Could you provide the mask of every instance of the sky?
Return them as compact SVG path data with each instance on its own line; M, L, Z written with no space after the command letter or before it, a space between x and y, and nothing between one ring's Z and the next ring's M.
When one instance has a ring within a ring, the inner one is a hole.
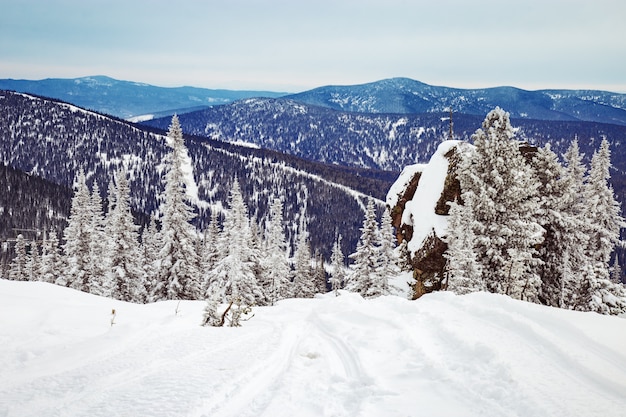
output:
M461 88L477 88L507 85L532 90L550 88L597 89L626 93L626 3L622 0L437 0L216 0L89 0L0 0L0 78L28 79L65 78L98 75L168 87L188 85L196 87L297 92L325 85L348 85L365 83L392 77L407 77L430 84Z

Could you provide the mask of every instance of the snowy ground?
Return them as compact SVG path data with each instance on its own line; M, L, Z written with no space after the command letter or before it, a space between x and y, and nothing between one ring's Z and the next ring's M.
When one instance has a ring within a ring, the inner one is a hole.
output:
M558 310L483 293L459 297L449 293L430 294L415 302L392 296L367 301L353 294L329 295L310 300L284 300L274 307L255 308L255 316L240 328L211 328L199 327L204 302L180 302L162 302L144 306L122 303L47 284L0 280L0 416L272 416L520 416L609 417L626 415L626 319ZM110 325L112 308L116 310L115 325Z

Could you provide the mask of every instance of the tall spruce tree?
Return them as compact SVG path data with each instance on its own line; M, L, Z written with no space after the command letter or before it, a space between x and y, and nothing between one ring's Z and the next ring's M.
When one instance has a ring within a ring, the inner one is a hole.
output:
M294 297L299 298L312 298L315 293L315 286L313 272L311 265L311 250L308 238L308 232L303 211L301 217L298 238L294 259L294 276L293 283Z
M275 198L270 207L270 215L266 225L265 238L265 248L264 269L265 273L263 281L264 283L263 288L268 298L269 305L273 305L276 301L292 296L292 285L289 278L291 269L288 258L289 256L284 229L283 204L279 198Z
M589 226L589 238L586 250L587 257L591 262L593 273L584 273L582 283L579 287L578 299L576 308L585 311L594 311L605 314L618 314L626 311L626 292L623 286L610 282L609 263L611 254L619 240L620 231L624 224L624 220L620 214L620 205L615 199L613 190L609 183L611 162L609 144L604 138L599 149L592 158L588 181L584 191L584 196L586 204L584 213Z
M583 285L584 277L593 275L593 267L586 250L588 244L590 232L590 226L586 217L585 185L587 180L586 169L577 141L575 139L570 145L564 155L564 161L563 176L559 186L563 193L563 198L561 212L562 219L571 219L565 225L569 226L569 233L563 233L562 247L563 251L563 260L561 266L561 278L560 283L548 278L544 282L542 290L543 301L547 304L569 309L577 308L580 290Z
M340 234L335 241L333 247L331 258L331 270L330 277L329 281L331 286L331 290L335 293L336 297L339 293L338 292L343 286L345 279L345 273L344 266L345 258L341 248L341 240L342 238Z
M75 182L75 191L71 202L70 213L67 226L64 230L64 238L65 242L63 248L65 263L64 273L58 279L56 283L86 292L89 292L89 283L91 278L89 270L89 262L91 250L91 234L90 225L92 224L91 201L89 190L86 183L86 178L84 172L80 169Z
M16 238L15 247L15 255L11 262L8 274L9 279L19 281L24 281L28 280L27 261L26 242L22 234L18 234Z
M88 292L95 295L111 297L111 284L108 272L110 269L110 260L109 253L111 236L105 232L106 221L103 212L103 204L98 183L94 182L92 190L88 212L90 220L89 225L89 243L88 272L89 277Z
M59 252L58 239L55 231L51 231L44 234L42 246L42 251L40 273L42 282L55 283L59 276L62 266L62 258Z
M485 287L482 275L482 269L476 258L474 226L474 214L472 206L472 199L469 197L463 206L456 202L450 203L449 218L448 223L447 234L444 240L448 245L448 249L444 255L447 260L447 265L446 269L447 277L447 289L459 295L479 291L483 291Z
M370 197L368 201L360 237L355 252L348 256L354 261L346 279L345 288L350 291L358 293L366 297L369 289L379 278L378 273L379 262L378 249L376 245L379 240L377 235L378 229L374 200Z
M226 302L250 306L256 304L258 300L264 300L265 296L256 278L251 259L249 246L250 230L247 208L244 202L238 180L235 178L229 197L229 209L226 213L222 231L219 240L222 256L208 276L208 292L205 298L211 298L216 291L223 295Z
M167 171L165 179L165 200L162 210L163 214L161 230L162 246L159 253L160 262L157 281L153 296L154 299L198 299L201 295L200 274L198 268L199 263L195 244L197 237L195 229L189 222L195 217L193 210L187 200L185 189L185 179L183 171L183 162L187 156L187 151L178 117L174 114L168 132L168 137L171 150L167 158Z
M375 278L365 296L372 297L376 297L382 295L387 295L391 293L392 288L390 281L399 273L399 269L395 251L395 238L392 223L392 219L389 210L385 210L382 216L380 224L380 228L376 236L378 240L376 245L378 256L377 268Z
M571 298L572 273L573 267L572 260L578 260L579 265L585 263L581 250L586 244L587 237L585 232L586 226L580 210L581 206L576 201L581 190L584 173L576 145L570 147L569 156L572 160L572 173L560 164L556 155L548 144L543 148L539 148L536 154L532 159L531 164L539 181L540 209L538 220L546 231L543 241L538 249L538 256L542 262L536 265L536 270L542 282L539 297L541 303L557 307L565 307L566 301Z
M487 115L482 126L472 137L475 147L474 152L468 153L469 157L463 160L459 174L463 202L471 200L475 221L476 249L477 261L480 263L487 291L506 294L514 298L536 301L540 285L540 281L533 268L537 261L535 246L543 241L544 230L537 221L539 210L538 181L519 150L520 143L515 137L515 132L510 123L509 114L497 107Z
M139 228L135 223L130 207L130 191L126 171L118 171L116 178L115 199L116 203L113 209L109 214L109 235L110 239L109 246L111 285L111 297L124 301L139 302L145 302L147 298L145 279L145 273L143 266L145 261L139 248L138 233Z

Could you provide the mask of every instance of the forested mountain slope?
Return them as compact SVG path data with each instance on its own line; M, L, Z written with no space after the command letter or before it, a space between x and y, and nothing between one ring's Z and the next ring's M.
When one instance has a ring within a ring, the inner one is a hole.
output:
M31 96L4 91L0 93L0 118L5 121L0 127L0 158L4 164L64 186L71 186L79 169L84 169L90 186L96 181L104 194L112 175L118 168L123 167L129 172L132 209L148 214L157 212L163 186L162 179L164 158L169 149L162 135L138 128L128 123L83 110L73 106ZM304 161L277 153L241 147L205 139L186 138L186 142L194 172L197 196L193 196L198 208L197 226L202 229L208 220L211 209L221 210L235 177L239 180L251 217L262 223L266 217L270 198L275 195L285 200L285 226L288 233L303 211L309 221L309 230L315 230L310 239L313 248L328 254L337 232L344 236L345 252L352 251L358 237L364 207L363 200L368 195L383 198L395 174L352 170Z
M345 112L300 103L286 99L248 99L222 106L217 106L204 110L180 115L181 126L186 133L235 142L244 142L313 160L348 166L390 170L400 172L405 166L428 160L442 141L449 138L450 126L449 112L413 114L372 114ZM563 154L574 138L578 140L580 147L588 162L602 139L606 137L611 144L613 157L615 187L621 197L624 193L621 186L626 168L626 134L626 126L592 122L513 119L512 123L530 143L540 146L549 143L557 154ZM453 139L468 140L481 125L485 113L479 116L453 113ZM167 127L169 118L150 120L145 124L163 129Z

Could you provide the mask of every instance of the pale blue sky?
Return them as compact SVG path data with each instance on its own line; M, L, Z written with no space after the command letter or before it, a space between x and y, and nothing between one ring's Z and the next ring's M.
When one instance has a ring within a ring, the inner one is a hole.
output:
M208 88L251 89L297 92L323 85L357 84L398 76L408 77L431 84L465 88L510 85L526 89L559 88L596 89L626 92L626 3L622 0L473 0L321 0L309 1L287 0L180 0L176 1L102 0L0 0L0 78L39 79L53 77L69 78L91 75L107 75L115 78L164 86L189 85Z

